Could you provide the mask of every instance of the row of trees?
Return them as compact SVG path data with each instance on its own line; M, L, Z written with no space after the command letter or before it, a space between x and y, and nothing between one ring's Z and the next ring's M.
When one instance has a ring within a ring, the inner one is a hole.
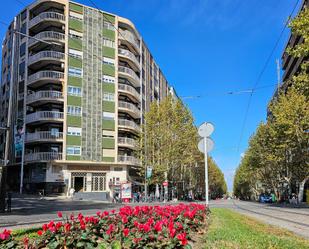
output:
M145 120L140 137L140 156L143 165L151 166L153 170L151 178L148 180L148 184L162 184L166 179L173 186L177 186L177 193L185 194L189 190L198 191L199 188L204 192L204 186L202 190L199 186L204 180L201 181L202 170L203 156L198 150L197 145L199 139L192 115L187 107L178 99L176 99L171 96L168 96L159 103L155 102L151 103L150 110L145 115ZM211 179L210 184L214 183L216 193L220 195L226 192L226 187L223 175L212 159L210 165L210 174L215 173ZM145 177L145 170L143 166L140 171L141 176ZM221 183L223 185L220 190L216 190ZM217 173L220 171L221 175Z
M306 182L309 178L309 73L308 59L309 55L309 10L305 9L290 24L294 35L298 35L304 37L304 42L296 47L290 47L287 52L291 55L295 57L305 58L302 64L300 73L292 78L289 82L285 82L284 86L270 104L269 109L269 117L266 123L260 123L255 133L250 139L248 148L236 172L234 180L234 195L244 198L249 198L267 190L276 194L278 198L286 197L293 192L298 194L299 200L303 199L303 188Z

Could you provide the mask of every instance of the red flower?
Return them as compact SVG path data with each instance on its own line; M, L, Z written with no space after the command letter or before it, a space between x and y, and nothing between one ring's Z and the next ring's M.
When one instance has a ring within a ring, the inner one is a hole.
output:
M62 212L57 212L57 216L60 218L62 218L63 217Z
M122 216L122 223L125 224L129 221L128 220L127 216L123 215L125 216Z
M45 223L42 227L43 231L47 231L48 229L48 225L46 224Z
M28 247L29 239L30 238L26 237L24 238L23 239L23 243L26 248Z
M40 230L36 232L38 233L37 234L40 236L42 236L43 232L44 231Z
M101 212L99 210L96 214L98 215L96 216L100 216L101 214Z
M154 228L157 232L161 232L162 230L162 221L159 221L155 223Z
M171 238L174 238L176 233L176 229L172 228L170 229L169 230L169 234Z
M70 231L71 225L68 223L67 222L64 226L64 228L65 232L66 232Z
M9 238L11 235L11 230L9 230L3 229L5 230L1 233L0 234L0 240L5 240L9 239Z
M125 228L124 227L123 232L124 237L127 237L130 231L129 228Z
M181 244L183 245L186 245L188 242L186 237L186 233L184 232L179 234L178 233L177 238L180 242L181 240Z

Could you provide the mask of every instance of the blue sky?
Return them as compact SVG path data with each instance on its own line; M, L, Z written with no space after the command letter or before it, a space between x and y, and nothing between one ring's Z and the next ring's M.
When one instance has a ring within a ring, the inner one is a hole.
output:
M246 108L250 94L226 95L225 92L234 91L252 88L284 25L297 0L224 0L220 1L210 0L116 0L93 0L99 8L128 18L134 22L169 82L174 86L179 96L192 96L203 95L204 98L184 99L193 113L197 125L205 121L210 121L216 126L212 137L215 142L215 147L211 154L224 173L230 190L232 186L232 176L239 163L241 155L246 149L249 137L255 130L258 124L266 118L266 106L274 91L274 86L258 90L253 96L247 120L239 150L237 149L241 134L241 130ZM288 38L289 31L287 28L258 85L262 86L276 84L276 68L275 59L281 57L282 51ZM0 20L8 23L23 7L22 3L26 5L33 1L25 0L12 0L7 2L5 9L1 14ZM1 25L0 36L4 36L6 27ZM77 0L92 7L88 0Z

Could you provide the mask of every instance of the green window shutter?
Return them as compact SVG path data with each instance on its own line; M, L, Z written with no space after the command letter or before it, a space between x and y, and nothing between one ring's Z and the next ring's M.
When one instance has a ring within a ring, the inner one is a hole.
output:
M103 46L103 56L106 57L113 58L114 60L115 56L115 49L110 47Z
M79 32L82 32L83 30L83 25L82 21L81 21L74 19L70 18L69 21L69 28Z
M105 64L103 64L102 68L104 75L108 75L114 77L115 77L115 67L111 65Z
M80 87L82 86L82 78L78 77L68 76L68 85L70 85Z
M67 126L81 127L81 117L77 116L67 115Z
M115 24L115 16L105 13L103 15L103 20L108 22L111 23Z
M67 135L67 139L66 141L67 145L81 145L81 136L75 136Z
M114 162L115 160L115 158L113 157L104 157L102 158L103 162Z
M75 49L81 51L82 51L82 41L81 39L73 38L70 37L69 40L69 48Z
M72 3L69 4L69 9L72 11L82 14L83 14L83 6L82 6Z
M104 28L103 29L103 36L107 38L109 38L109 39L114 41L115 39L115 31Z
M115 121L113 120L103 120L102 124L102 128L105 130L110 130L114 131L115 129Z
M70 105L76 106L80 106L82 105L81 101L81 97L76 96L72 96L68 95L67 98L67 104Z
M82 68L82 60L80 59L69 56L69 66L75 67L78 68Z
M102 89L103 87L103 92L114 93L115 93L115 84L103 83Z
M115 112L115 102L109 101L103 101L103 111L110 112Z
M115 139L113 138L103 138L102 145L104 149L114 149L115 147Z
M79 161L81 160L81 156L79 155L66 155L66 160Z

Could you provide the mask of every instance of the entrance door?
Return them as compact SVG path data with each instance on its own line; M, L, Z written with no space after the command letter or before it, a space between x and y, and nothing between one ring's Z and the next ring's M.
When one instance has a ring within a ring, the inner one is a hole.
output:
M76 192L82 192L84 188L84 177L74 177L74 183L75 189L74 187L75 191Z

